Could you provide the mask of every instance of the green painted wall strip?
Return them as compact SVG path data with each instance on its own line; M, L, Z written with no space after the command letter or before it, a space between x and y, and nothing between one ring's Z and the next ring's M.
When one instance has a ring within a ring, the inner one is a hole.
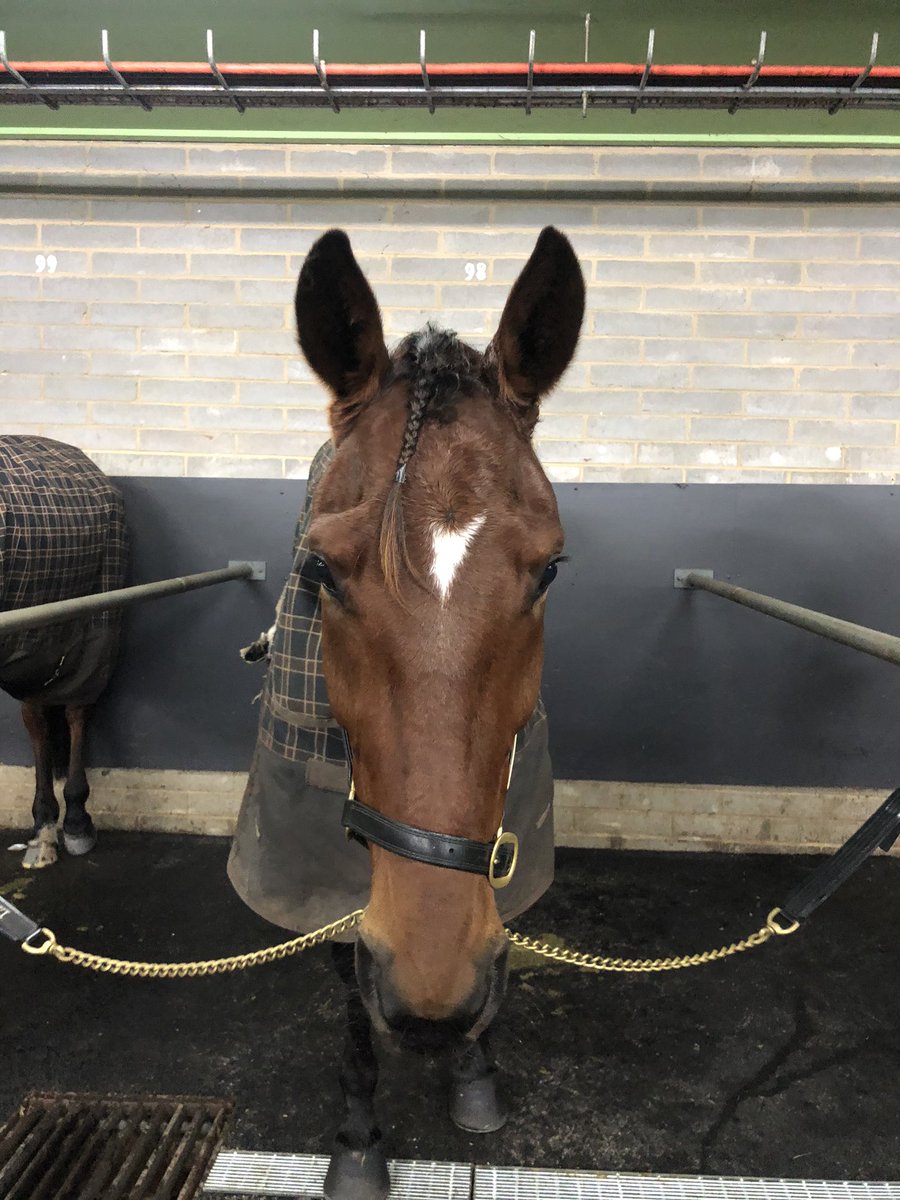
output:
M327 62L417 62L420 29L426 29L429 64L486 59L524 63L531 29L535 29L537 62L583 60L585 10L592 13L589 60L642 63L651 24L655 30L655 63L736 64L750 68L763 29L768 32L767 64L866 64L874 30L880 33L878 65L900 65L900 7L895 0L800 0L749 0L742 4L713 0L641 4L610 0L419 0L415 5L369 0L336 0L306 5L294 0L157 0L143 5L112 0L31 0L1 4L9 54L14 59L96 59L102 27L108 29L113 60L205 60L207 28L213 28L219 62L311 61L313 27L320 29L322 53ZM801 109L710 111L591 107L585 120L578 109L534 111L439 107L433 117L423 109L355 109L332 115L324 100L322 109L249 109L242 118L230 109L156 107L148 114L115 106L64 106L54 114L39 104L1 113L15 135L219 140L396 143L476 143L567 144L898 145L897 113L870 110L827 112Z

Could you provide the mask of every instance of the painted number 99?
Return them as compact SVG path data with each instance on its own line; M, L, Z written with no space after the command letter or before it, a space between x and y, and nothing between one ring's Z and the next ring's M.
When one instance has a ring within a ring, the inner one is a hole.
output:
M466 281L484 281L487 276L487 264L483 261L474 262L470 261L465 263L464 272Z

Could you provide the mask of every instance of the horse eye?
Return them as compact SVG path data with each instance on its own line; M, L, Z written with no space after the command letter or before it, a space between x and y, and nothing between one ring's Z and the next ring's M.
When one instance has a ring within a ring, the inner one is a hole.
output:
M309 573L313 581L321 585L330 594L335 595L337 590L335 582L327 562L321 556L312 555L309 560Z
M536 593L536 599L541 597L547 590L556 577L559 563L563 559L553 559L545 568L538 585Z

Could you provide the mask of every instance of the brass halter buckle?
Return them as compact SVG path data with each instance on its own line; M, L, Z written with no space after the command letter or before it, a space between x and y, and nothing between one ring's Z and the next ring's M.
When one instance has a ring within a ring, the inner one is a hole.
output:
M513 833L503 831L501 826L493 846L488 871L488 879L491 887L495 890L500 890L506 887L512 881L517 865L519 854L519 842L517 836ZM500 852L503 846L512 846L512 857L507 870L502 874L498 874L498 869L501 857Z

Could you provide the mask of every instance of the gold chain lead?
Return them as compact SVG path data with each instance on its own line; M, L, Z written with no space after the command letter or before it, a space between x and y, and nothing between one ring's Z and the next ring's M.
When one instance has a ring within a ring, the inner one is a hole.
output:
M130 961L103 956L61 945L50 930L42 929L45 940L35 948L23 942L22 949L31 954L42 955L48 954L60 961L102 973L142 978L160 978L164 979L189 978L239 971L255 966L289 957L333 938L357 925L365 912L360 909L315 931L258 951L217 959L166 963Z
M168 963L131 961L97 955L59 944L53 932L45 928L41 930L45 940L37 946L21 943L23 951L33 955L50 955L60 961L102 973L141 978L192 978L238 971L288 957L325 942L355 927L361 921L365 910L359 909L313 932L261 950L218 959ZM795 932L800 925L796 920L782 926L778 919L784 915L778 907L770 912L764 926L746 938L728 945L696 954L656 959L627 959L588 954L553 946L517 933L509 933L510 942L526 950L551 960L586 970L626 973L646 973L685 969L721 960L765 944L773 935L784 936Z

